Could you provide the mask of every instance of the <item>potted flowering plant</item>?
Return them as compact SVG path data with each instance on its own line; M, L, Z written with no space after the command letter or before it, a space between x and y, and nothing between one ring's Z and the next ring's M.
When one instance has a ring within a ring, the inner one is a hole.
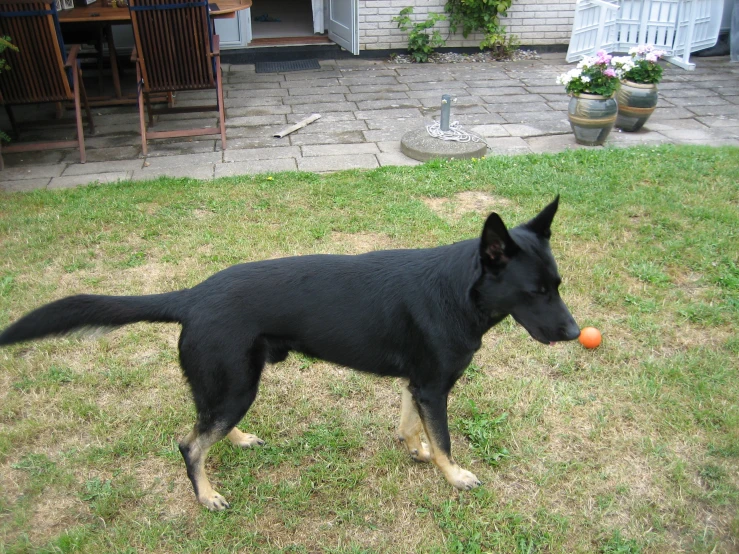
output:
M619 85L619 77L612 63L612 56L600 49L595 56L584 57L575 68L557 77L557 83L564 85L566 92L572 96L568 108L568 117L577 143L587 145L602 145L615 123L617 112L617 105L613 97Z
M659 65L659 60L665 55L665 51L656 49L652 46L644 44L630 49L629 56L615 57L611 60L622 83L615 95L619 112L615 125L625 131L635 131L640 130L656 107L658 99L657 84L661 81L663 68Z

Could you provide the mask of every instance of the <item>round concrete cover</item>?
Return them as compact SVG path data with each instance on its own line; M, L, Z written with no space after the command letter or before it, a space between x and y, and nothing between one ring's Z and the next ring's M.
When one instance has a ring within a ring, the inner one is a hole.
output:
M485 141L481 139L481 142L460 142L440 139L430 136L424 126L423 128L408 132L401 139L401 152L411 158L421 161L441 158L443 159L480 158L486 155L488 147ZM472 132L468 134L480 138Z

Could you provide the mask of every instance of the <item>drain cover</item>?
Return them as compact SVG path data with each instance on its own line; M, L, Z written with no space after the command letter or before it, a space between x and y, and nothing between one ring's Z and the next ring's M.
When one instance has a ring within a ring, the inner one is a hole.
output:
M300 60L280 62L259 62L255 63L255 69L256 73L262 73L285 72L320 69L320 65L317 59L309 59L305 60Z

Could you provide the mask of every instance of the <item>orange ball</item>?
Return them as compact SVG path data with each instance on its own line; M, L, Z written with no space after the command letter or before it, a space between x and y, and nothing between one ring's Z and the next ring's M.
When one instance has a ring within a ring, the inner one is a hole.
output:
M581 330L578 341L586 348L591 349L597 348L600 345L602 336L599 330L594 327L586 327Z

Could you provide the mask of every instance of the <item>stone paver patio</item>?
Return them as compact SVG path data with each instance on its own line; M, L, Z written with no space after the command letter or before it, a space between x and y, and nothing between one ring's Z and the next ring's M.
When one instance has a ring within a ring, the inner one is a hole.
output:
M418 164L400 152L400 137L438 117L442 93L456 97L451 119L486 138L491 156L541 152L559 152L569 148L586 148L576 144L566 117L568 98L554 78L574 65L565 63L564 54L543 54L540 59L511 62L443 64L400 64L379 60L349 59L321 61L321 70L283 73L256 74L253 65L223 65L224 91L226 97L228 149L222 152L219 141L209 137L149 142L149 156L142 157L136 105L93 109L97 133L86 137L88 162L80 165L78 152L74 149L5 155L6 169L0 172L0 189L11 191L71 187L94 182L106 183L124 179L149 179L163 175L209 179L242 174L298 170L324 172L345 169ZM739 65L726 57L693 59L698 68L689 72L667 64L657 109L643 130L636 133L611 132L606 146L671 143L739 146ZM274 138L272 134L312 113L322 114L319 120L285 138ZM69 136L73 128L48 126L24 134L23 140ZM189 124L202 113L164 117L155 127L165 129ZM200 103L215 97L213 92L178 94L177 104ZM217 117L209 115L199 124L215 126ZM10 128L4 116L0 118L0 129ZM135 79L130 69L123 77L124 82Z

